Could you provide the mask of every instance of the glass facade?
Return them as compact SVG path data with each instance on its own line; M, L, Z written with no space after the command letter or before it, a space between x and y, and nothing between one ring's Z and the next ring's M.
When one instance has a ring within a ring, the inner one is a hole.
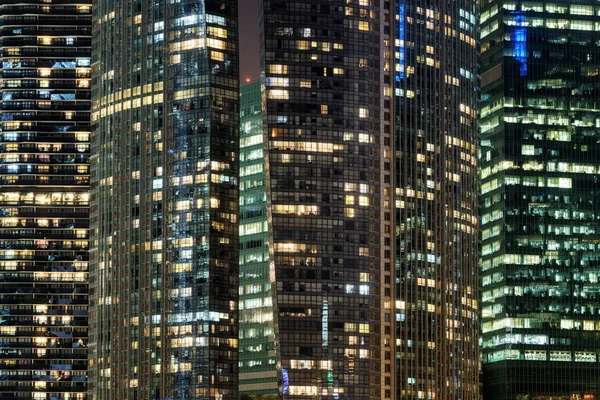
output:
M482 4L481 27L481 81L482 89L481 118L482 146L481 150L482 294L484 396L485 400L560 400L597 399L600 395L600 305L598 280L600 276L600 227L598 174L600 170L600 8L597 3L589 1L550 2L542 1L487 1Z
M87 0L75 1L64 0L57 4L34 1L3 0L0 4L0 320L0 399L86 399L87 341L88 215L89 179L91 2Z
M449 2L395 1L395 64L394 65L396 132L395 140L396 272L396 317L397 399L479 399L479 344L478 195L477 159L479 147L479 136L477 120L478 85L477 78L477 27L478 3L472 0L458 0Z
M393 15L389 2L381 0L334 0L323 2L263 0L262 33L264 84L264 126L270 278L272 284L277 363L282 395L287 399L391 399L393 394L393 331L392 178L392 140L391 27Z
M261 91L261 81L257 81L241 86L240 111L240 234L240 333L239 340L240 382L240 392L251 394L278 394L271 284L269 277L269 264L266 193L264 167L263 130Z
M90 306L90 397L95 400L122 399L234 399L238 394L238 256L239 100L237 26L237 0L123 1L100 0L94 3L92 115L92 174Z

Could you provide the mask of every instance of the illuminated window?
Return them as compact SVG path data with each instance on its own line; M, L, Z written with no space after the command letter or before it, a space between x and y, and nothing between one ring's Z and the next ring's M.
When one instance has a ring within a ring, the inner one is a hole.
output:
M272 64L270 65L269 66L269 72L273 74L287 74L288 72L288 65Z
M533 145L522 145L522 149L521 154L524 155L535 155L535 146Z
M284 100L288 100L289 98L289 91L287 90L276 89L272 89L268 91L268 98L271 99Z
M212 60L219 61L225 61L225 54L221 52L215 51L211 51L210 53L210 57Z

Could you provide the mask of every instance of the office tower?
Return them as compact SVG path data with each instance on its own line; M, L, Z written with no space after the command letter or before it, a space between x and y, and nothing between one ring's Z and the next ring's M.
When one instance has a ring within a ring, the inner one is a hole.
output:
M392 296L393 292L391 144L392 133L390 65L392 13L387 2L377 0L312 2L292 2L280 0L264 0L262 16L263 69L265 76L264 112L269 243L277 360L282 394L289 399L387 399L393 397L393 365Z
M266 193L264 167L263 130L261 84L259 80L241 86L240 113L240 320L239 332L240 392L257 395L264 394L278 394L273 313L269 267Z
M90 0L62 1L60 5L35 1L3 0L0 4L0 344L0 399L86 399L87 339L87 314L89 159L90 110L91 4Z
M477 24L478 6L476 1L458 0L451 2L396 1L395 52L396 158L395 164L397 285L396 292L397 383L396 399L479 400L479 354L478 193L477 159L479 144L477 117Z
M94 5L92 115L92 177L90 305L90 398L96 400L121 399L233 399L237 397L238 356L238 199L239 101L237 33L237 0L121 1L98 0Z
M485 400L524 399L597 399L600 395L600 343L600 304L598 289L600 270L600 193L597 175L600 170L600 79L598 73L600 58L600 7L593 2L581 1L559 2L501 2L483 2L481 20L481 85L482 89L481 118L482 138L481 161L482 269L482 297L484 396Z

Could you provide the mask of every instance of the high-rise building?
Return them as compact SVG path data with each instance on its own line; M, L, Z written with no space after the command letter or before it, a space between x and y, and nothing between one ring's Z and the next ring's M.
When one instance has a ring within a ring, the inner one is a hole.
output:
M600 285L600 185L598 181L600 170L600 6L590 1L549 2L502 1L482 3L481 26L481 79L482 95L481 114L482 146L481 151L482 297L484 396L486 400L554 400L598 399L600 395Z
M382 0L349 0L315 1L263 0L262 5L262 41L264 81L264 126L270 278L274 314L275 352L283 397L289 399L392 399L394 394L393 290L394 262L392 235L393 184L392 179L392 74L391 55L393 38L390 32L394 16L389 2Z
M90 304L90 398L96 400L121 399L234 399L237 395L238 355L238 199L239 103L237 31L237 0L119 1L98 0L94 3L92 115L92 175Z
M264 167L262 100L261 82L257 81L241 86L240 109L240 300L239 354L240 370L240 392L257 395L278 393L277 374L275 351L275 343L269 262L266 193Z
M478 47L477 28L478 3L473 0L460 0L449 2L417 1L395 1L395 61L394 65L396 132L394 173L396 216L396 316L397 374L396 399L479 400L479 343L478 204L478 179L477 160L479 145L477 117L477 51Z
M87 335L88 222L91 46L91 0L63 1L58 4L33 0L3 0L0 4L0 314L0 399L86 399Z

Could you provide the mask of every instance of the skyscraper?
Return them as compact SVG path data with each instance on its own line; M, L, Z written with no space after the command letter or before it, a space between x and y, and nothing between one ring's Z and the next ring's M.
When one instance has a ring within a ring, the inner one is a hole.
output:
M268 235L270 256L270 278L273 294L276 353L282 393L288 399L392 399L394 390L393 299L392 201L392 76L391 55L393 39L390 32L394 15L389 2L377 0L310 2L292 2L285 0L263 0L262 40L265 81L264 112Z
M35 1L6 0L0 3L0 343L0 399L86 399L87 340L87 310L89 153L91 4L90 0L62 1L60 5Z
M92 214L90 343L90 397L95 400L116 399L233 399L237 396L238 348L238 135L239 107L237 32L237 0L178 1L98 1L94 4L93 105Z
M269 270L267 211L264 165L262 102L261 82L257 81L241 86L240 113L240 324L239 332L240 392L255 394L278 394L273 313L272 291Z
M395 168L394 172L396 216L396 289L397 399L479 400L479 355L478 192L477 160L479 144L477 117L477 24L478 6L475 0L460 0L451 2L395 1L395 113L396 117Z
M600 77L600 6L589 1L551 2L501 2L483 2L481 21L481 84L483 92L481 108L482 146L481 153L482 283L484 399L488 400L543 399L597 399L600 395L600 343L600 305L598 280L600 276L600 188L597 175L600 171Z

